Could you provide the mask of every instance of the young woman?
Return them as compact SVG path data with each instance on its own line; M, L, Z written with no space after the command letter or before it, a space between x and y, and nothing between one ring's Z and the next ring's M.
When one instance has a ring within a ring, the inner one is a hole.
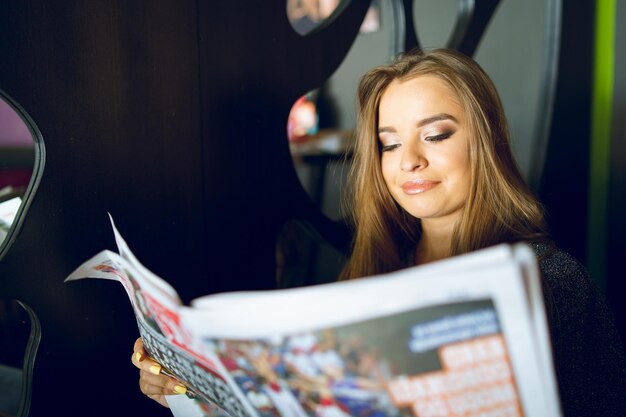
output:
M497 92L488 77L475 62L449 51L434 51L426 54L406 54L391 65L373 69L362 78L358 91L358 108L357 137L352 168L353 190L353 217L356 235L353 253L343 274L344 278L354 278L398 269L414 263L420 264L504 242L539 239L545 236L542 209L524 182L515 164L510 150L508 128Z
M358 91L358 123L352 170L351 205L355 236L352 254L340 278L351 279L382 273L438 260L505 242L526 242L535 250L543 276L544 294L551 328L555 367L565 416L626 416L626 372L623 350L604 299L579 263L548 240L541 206L522 178L512 156L507 122L496 90L488 75L471 59L451 50L434 50L429 52L415 51L401 55L393 64L374 68L362 77ZM135 346L133 363L140 368L140 384L143 392L164 405L163 395L175 392L177 381L148 371L155 364L146 357L139 339Z

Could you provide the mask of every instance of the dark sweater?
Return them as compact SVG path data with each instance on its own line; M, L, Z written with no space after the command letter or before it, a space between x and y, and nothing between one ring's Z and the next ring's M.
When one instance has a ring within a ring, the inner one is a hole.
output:
M544 291L547 312L550 323L556 374L563 410L565 417L612 416L626 417L626 364L623 348L610 310L605 299L583 266L566 252L547 244L532 243L531 245L538 257L540 269L543 275Z

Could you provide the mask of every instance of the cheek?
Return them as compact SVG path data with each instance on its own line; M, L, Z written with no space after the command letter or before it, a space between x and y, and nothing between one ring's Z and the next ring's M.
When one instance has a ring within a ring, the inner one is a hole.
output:
M471 179L470 171L471 173L469 161L467 158L461 158L456 165L455 174L457 186L463 193L463 195L467 195L469 191L470 187L470 177Z
M470 165L469 156L463 152L458 153L450 154L445 158L446 171L455 177L458 182L462 182L466 180L466 177L469 177Z
M470 189L470 177L469 170L464 173L462 178L460 179L459 188L460 193L462 193L463 197L463 199L466 199L469 193Z

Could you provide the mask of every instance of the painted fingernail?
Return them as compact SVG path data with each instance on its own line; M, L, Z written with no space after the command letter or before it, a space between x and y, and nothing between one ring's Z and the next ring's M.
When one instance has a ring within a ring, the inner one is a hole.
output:
M144 355L140 352L136 352L135 354L135 358L137 362L140 362L144 360Z
M161 371L161 366L157 364L153 364L155 365L150 366L149 370L152 374L157 375L159 375Z
M176 392L178 394L184 394L187 392L187 388L184 386L179 384L174 387L174 392Z

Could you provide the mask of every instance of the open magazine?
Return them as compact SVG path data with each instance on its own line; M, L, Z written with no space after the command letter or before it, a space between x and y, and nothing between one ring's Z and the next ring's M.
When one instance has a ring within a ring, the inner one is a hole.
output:
M149 271L135 257L111 220L119 252L104 250L75 270L65 281L90 277L117 280L127 291L146 350L169 373L188 386L188 394L167 397L175 417L231 416L236 417L327 417L366 416L371 417L516 416L537 417L561 415L538 269L533 251L525 245L502 245L437 262L369 278L294 289L214 294L193 300L190 306L183 306L176 292L167 282Z

